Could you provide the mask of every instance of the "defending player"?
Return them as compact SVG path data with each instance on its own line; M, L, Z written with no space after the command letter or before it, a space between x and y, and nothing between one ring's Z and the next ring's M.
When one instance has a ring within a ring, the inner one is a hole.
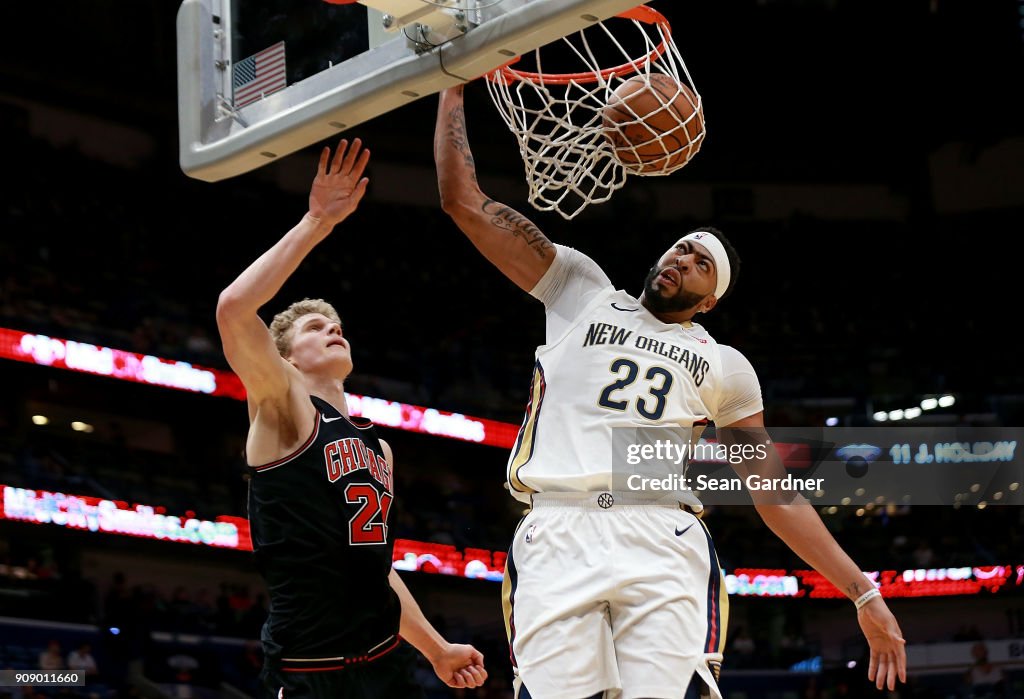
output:
M393 544L388 535L388 514L394 495L392 452L387 444L378 438L370 422L349 417L343 383L353 368L349 345L334 307L321 300L302 300L276 316L269 330L256 312L274 296L310 251L355 210L366 190L368 180L362 176L370 155L356 138L350 149L342 139L332 159L328 147L323 150L309 196L309 212L276 244L251 265L219 295L217 319L227 360L246 386L250 426L245 452L250 470L249 516L256 561L270 593L270 614L261 634L266 661L261 678L262 695L269 699L295 696L319 699L406 698L421 695L395 650L400 634L428 658L440 679L452 687L477 687L486 679L482 655L470 645L450 644L430 625L391 565Z
M597 263L578 251L551 243L529 219L480 192L466 130L462 86L442 92L435 131L435 155L442 206L483 255L516 284L546 305L546 344L538 348L528 411L508 465L508 484L515 497L533 506L515 533L507 564L504 605L519 698L583 699L621 690L622 699L682 699L695 672L715 697L721 697L715 680L724 642L727 603L710 534L694 514L703 508L693 495L666 504L614 492L611 469L614 430L660 425L695 431L712 419L724 443L755 446L766 442L760 388L752 366L737 350L717 344L693 318L712 309L735 283L739 260L731 246L715 229L700 229L681 237L649 270L640 299L615 289ZM841 549L807 501L780 498L777 492L752 493L762 519L789 547L856 602L858 620L871 648L868 676L880 688L905 679L905 646L898 624L871 582ZM773 446L764 459L736 466L741 475L773 476L782 470Z

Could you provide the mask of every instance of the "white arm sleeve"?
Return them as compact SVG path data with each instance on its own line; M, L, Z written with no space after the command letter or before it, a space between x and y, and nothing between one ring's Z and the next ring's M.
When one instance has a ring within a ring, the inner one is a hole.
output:
M548 342L553 342L560 338L576 319L578 315L598 294L611 288L611 281L599 266L588 256L572 248L556 244L555 258L545 274L529 293L545 304L547 314L546 335Z
M723 384L717 413L713 418L717 427L725 427L739 420L764 410L760 386L755 372L749 361L737 349L720 344L719 348L723 371Z

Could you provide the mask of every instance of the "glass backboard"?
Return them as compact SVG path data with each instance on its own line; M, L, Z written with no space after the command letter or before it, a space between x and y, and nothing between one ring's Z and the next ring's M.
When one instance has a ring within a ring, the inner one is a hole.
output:
M184 0L177 17L180 164L186 175L213 182L245 173L420 98L476 78L527 52L638 5L636 0L361 0L357 3L334 4L319 0Z

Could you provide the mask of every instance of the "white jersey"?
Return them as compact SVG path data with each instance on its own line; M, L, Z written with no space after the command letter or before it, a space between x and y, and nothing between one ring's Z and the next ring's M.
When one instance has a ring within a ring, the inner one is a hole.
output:
M513 496L527 503L534 492L596 492L612 490L613 431L617 428L676 426L687 431L713 421L721 427L764 410L759 385L751 364L735 349L717 344L700 324L664 324L627 293L616 289L595 261L574 249L559 245L551 267L530 293L545 304L547 314L546 343L538 348L527 413L508 462L507 478ZM694 496L680 498L698 510L702 507Z

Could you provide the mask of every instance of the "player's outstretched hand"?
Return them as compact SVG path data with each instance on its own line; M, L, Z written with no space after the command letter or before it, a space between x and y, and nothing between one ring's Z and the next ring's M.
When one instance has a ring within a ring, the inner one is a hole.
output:
M487 673L484 667L484 656L471 645L457 644L448 644L444 651L432 662L435 673L448 686L454 688L474 688L482 686L487 677Z
M906 658L905 641L896 619L880 596L862 607L857 613L858 621L870 648L870 661L868 671L868 678L880 690L886 687L891 691L895 689L896 680L906 683Z
M355 210L366 191L368 179L362 176L369 159L370 151L362 148L362 141L356 137L350 145L346 138L339 142L332 159L329 147L325 147L321 154L316 176L312 184L309 199L309 215L331 226L338 224Z

